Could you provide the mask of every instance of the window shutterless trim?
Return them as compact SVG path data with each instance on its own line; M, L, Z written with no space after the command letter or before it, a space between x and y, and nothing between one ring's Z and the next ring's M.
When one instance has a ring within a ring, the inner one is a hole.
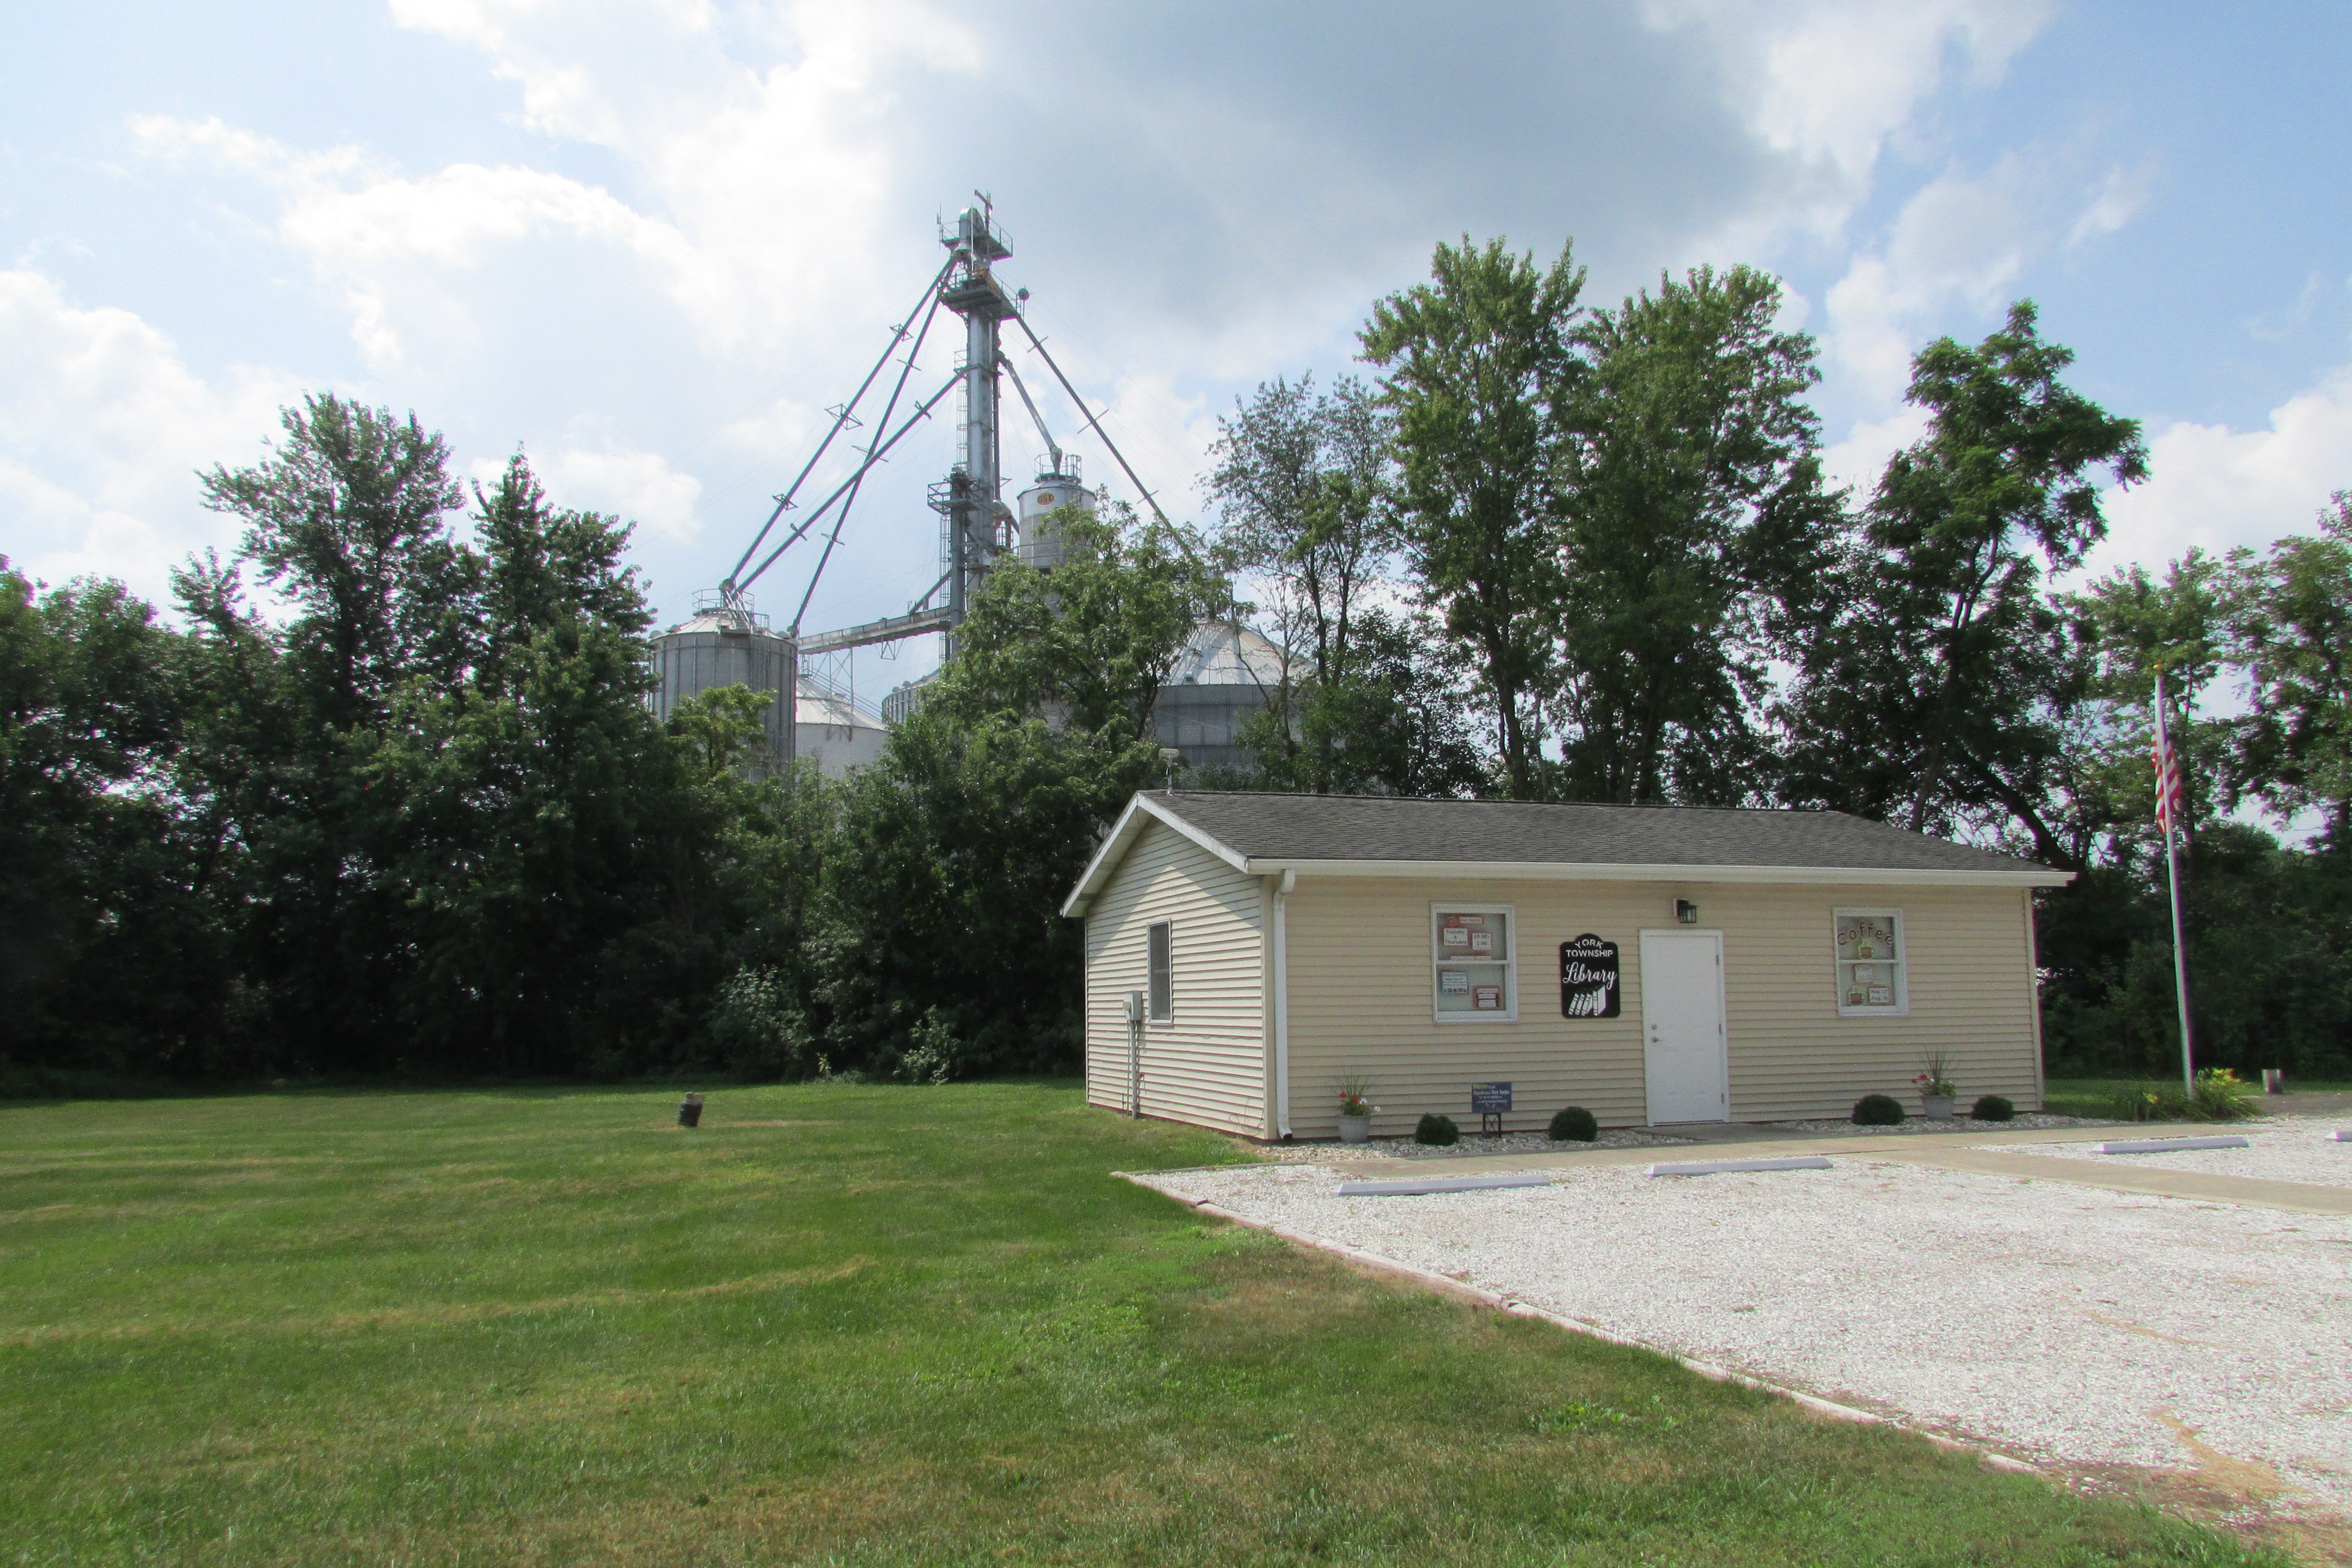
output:
M1833 910L1832 932L1833 998L1839 1016L1850 1017L1907 1016L1910 1011L1907 985L1910 952L1907 921L1901 908L1840 908ZM1893 956L1848 959L1840 952L1839 929L1848 920L1876 920L1889 923L1895 950ZM1886 1005L1848 1004L1848 973L1858 965L1874 965L1888 970L1893 1001Z
M1158 921L1147 924L1147 1020L1152 1023L1172 1023L1172 921Z
M1440 1024L1497 1024L1517 1022L1519 1004L1518 970L1516 955L1518 931L1515 905L1462 901L1431 902L1427 931L1432 958L1431 999L1433 1019ZM1504 994L1502 1009L1484 1011L1469 1008L1445 1010L1439 1007L1443 971L1448 968L1467 969L1474 965L1501 968ZM1500 916L1506 925L1501 952L1486 959L1447 958L1443 946L1441 919L1447 914Z

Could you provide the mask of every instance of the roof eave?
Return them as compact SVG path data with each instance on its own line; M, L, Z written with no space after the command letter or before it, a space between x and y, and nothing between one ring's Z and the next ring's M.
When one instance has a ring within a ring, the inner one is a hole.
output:
M1059 910L1064 918L1082 917L1150 819L1159 821L1238 870L1248 871L1248 863L1243 854L1140 793L1132 797Z
M1560 881L1616 881L1973 887L2059 887L2074 880L2074 873L2039 867L2016 870L1687 864L1320 859L1252 856L1240 868L1249 874L1260 876L1293 871L1302 876Z

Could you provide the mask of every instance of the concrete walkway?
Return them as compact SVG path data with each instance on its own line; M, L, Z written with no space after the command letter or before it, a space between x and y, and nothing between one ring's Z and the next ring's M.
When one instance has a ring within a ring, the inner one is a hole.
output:
M2173 1129L2116 1127L1857 1135L1749 1124L1715 1124L1655 1128L1681 1138L1696 1136L1705 1152L1722 1150L1744 1158L1801 1154L1853 1157L2125 1192L2310 1214L2352 1215L2352 1188L2162 1170L2137 1164L2100 1164L2097 1156L2056 1158L1984 1150L1983 1144L2081 1144L2116 1136L2163 1136ZM1418 1162L1417 1174L1454 1176L1650 1164L1706 1157L1700 1149L1654 1146L1554 1152ZM2277 1119L2318 1127L2323 1120L2307 1113L2318 1108L2297 1102L2294 1115ZM1377 1158L1360 1163L1392 1174L1397 1161ZM1359 1163L1336 1153L1332 1165Z

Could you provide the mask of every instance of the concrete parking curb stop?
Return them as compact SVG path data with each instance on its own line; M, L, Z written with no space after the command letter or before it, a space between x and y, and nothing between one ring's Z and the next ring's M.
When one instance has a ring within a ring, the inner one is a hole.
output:
M1688 1176L1738 1173L1762 1173L1801 1170L1826 1170L1833 1168L1831 1159L1820 1156L1732 1159L1699 1162L1651 1164L1647 1173L1653 1177Z
M1942 1450L1975 1457L1988 1467L2011 1473L2041 1475L2036 1466L1998 1451L1917 1428L1890 1416L1843 1404L1677 1353L1461 1280L1342 1243L1293 1230L1226 1209L1210 1200L1194 1200L1166 1192L1136 1173L1114 1171L1111 1174L1218 1219L1265 1232L1297 1246L1334 1254L1364 1268L1394 1276L1440 1293L1518 1317L1538 1320L1570 1332L1662 1356L1709 1381L1733 1384L1785 1398L1822 1417L1855 1424L1885 1426L1921 1438Z
M1550 1177L1540 1173L1526 1173L1369 1181L1343 1181L1338 1190L1340 1196L1365 1195L1420 1195L1472 1191L1543 1186L1550 1184Z

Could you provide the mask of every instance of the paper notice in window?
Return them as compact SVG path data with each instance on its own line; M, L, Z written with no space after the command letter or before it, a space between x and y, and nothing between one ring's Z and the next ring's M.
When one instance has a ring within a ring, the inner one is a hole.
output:
M1892 988L1887 986L1874 986L1868 988L1868 1005L1874 1006L1893 1005Z
M1439 974L1439 987L1442 994L1464 994L1469 990L1468 976L1465 972L1454 970L1440 970Z
M1489 955L1494 952L1493 932L1483 930L1469 932L1469 950L1475 955Z
M1502 987L1498 985L1479 985L1473 990L1473 1010L1502 1010Z
M1449 925L1442 929L1441 938L1444 947L1449 950L1466 950L1470 943L1470 932L1461 927Z

